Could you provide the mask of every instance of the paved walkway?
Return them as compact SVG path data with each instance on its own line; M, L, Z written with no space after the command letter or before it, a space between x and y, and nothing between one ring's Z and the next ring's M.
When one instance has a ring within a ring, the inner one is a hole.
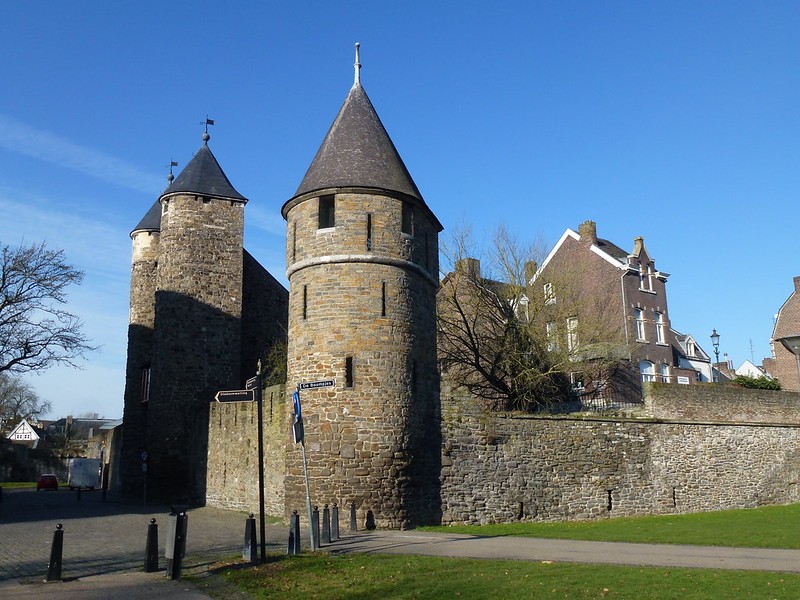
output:
M79 503L75 492L37 492L29 490L5 490L0 505L0 597L4 600L30 600L52 595L64 600L208 600L206 585L211 585L217 597L247 598L246 594L224 588L220 593L221 577L200 578L199 587L183 581L168 581L163 570L155 573L142 572L147 528L152 517L159 523L159 558L162 570L169 507L136 505L103 498L99 492L83 493ZM343 553L359 552L547 561L771 571L800 573L800 550L785 550L637 544L474 536L445 533L382 531L350 533L342 528L342 539L323 549ZM184 574L204 575L212 563L241 553L246 514L210 508L190 509ZM64 526L63 581L44 583L55 524ZM285 548L287 527L267 526L267 552L282 552ZM304 529L302 542L305 548L307 533Z

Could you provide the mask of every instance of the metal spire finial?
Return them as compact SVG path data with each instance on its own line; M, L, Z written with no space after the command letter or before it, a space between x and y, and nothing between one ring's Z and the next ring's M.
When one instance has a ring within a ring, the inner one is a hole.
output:
M167 179L169 183L167 184L169 185L172 183L175 177L173 173L173 167L177 167L179 162L171 160L170 162L169 169L169 173Z
M213 119L209 119L206 115L205 125L205 129L202 137L203 141L207 144L209 139L210 139L210 135L208 133L208 126L211 125L213 126L215 124Z
M355 69L354 78L354 86L360 86L360 71L361 67L360 58L360 43L356 42L355 45L355 58L354 71Z

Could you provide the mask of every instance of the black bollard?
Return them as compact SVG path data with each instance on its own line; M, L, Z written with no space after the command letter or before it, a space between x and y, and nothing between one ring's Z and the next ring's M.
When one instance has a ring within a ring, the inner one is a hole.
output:
M312 513L312 521L311 525L312 531L312 551L316 550L320 548L320 518L318 506L314 506Z
M60 523L57 524L52 543L50 557L46 579L46 581L60 581L62 577L63 538L63 525Z
M292 514L292 524L294 528L294 550L293 554L300 554L301 550L300 531L300 518L298 513L295 509Z
M182 559L185 554L188 525L188 516L186 512L187 506L181 505L171 506L172 510L170 514L170 530L167 536L165 554L167 561L166 577L172 580L176 580L181 578Z
M81 496L82 492L81 487L78 487L77 490L77 494L76 498L77 502L80 502L81 500Z
M321 543L327 544L331 544L331 535L330 516L330 512L327 504L325 504L323 508L322 529L321 539Z
M356 507L354 502L351 502L350 507L350 524L349 528L351 532L357 532L357 524Z
M155 518L151 518L147 531L146 546L144 566L144 572L154 572L158 571L158 564L159 560L158 555L158 526Z
M256 532L256 522L253 513L250 513L249 517L246 521L244 540L243 552L242 556L244 560L254 563L258 562L258 557L257 552L258 548Z
M333 541L337 541L340 539L339 530L339 520L338 507L335 502L332 507L331 516L331 538Z
M287 555L295 555L294 527L292 523L290 524L288 534Z
M365 523L365 528L368 530L372 530L376 529L376 524L374 514L372 510L368 510L367 513Z

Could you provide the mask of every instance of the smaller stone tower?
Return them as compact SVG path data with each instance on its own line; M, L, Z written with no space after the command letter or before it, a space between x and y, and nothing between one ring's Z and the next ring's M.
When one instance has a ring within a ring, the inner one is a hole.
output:
M438 233L443 228L422 197L362 87L357 44L356 49L355 82L295 195L284 204L282 213L287 222L287 275L290 281L288 371L290 388L299 383L334 378L336 387L301 392L311 493L313 503L356 503L362 524L370 510L379 527L399 528L438 520L440 459L439 384L436 356L435 295L438 283ZM286 481L287 511L303 508L305 495L301 457L297 446L289 443Z
M149 499L200 504L205 500L208 406L217 391L241 386L241 338L244 206L248 200L233 188L208 146L209 135L205 132L203 145L133 232L133 255L130 326L124 414L123 471L123 491L129 495L140 494L146 482ZM147 457L147 472L141 471L144 452Z

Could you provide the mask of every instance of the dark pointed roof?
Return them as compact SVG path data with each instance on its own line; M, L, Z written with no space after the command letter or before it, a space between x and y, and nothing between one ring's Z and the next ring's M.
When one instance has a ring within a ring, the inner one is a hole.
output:
M422 197L362 86L357 82L351 89L346 99L295 194L294 198L318 190L341 187L373 188L396 192L415 199L424 204Z
M141 231L160 231L161 217L161 206L159 201L157 200L150 208L141 220L133 230L131 234Z
M247 199L237 191L233 187L206 143L205 142L189 163L166 190L160 198L177 193L189 193L217 198L229 199L246 203Z

